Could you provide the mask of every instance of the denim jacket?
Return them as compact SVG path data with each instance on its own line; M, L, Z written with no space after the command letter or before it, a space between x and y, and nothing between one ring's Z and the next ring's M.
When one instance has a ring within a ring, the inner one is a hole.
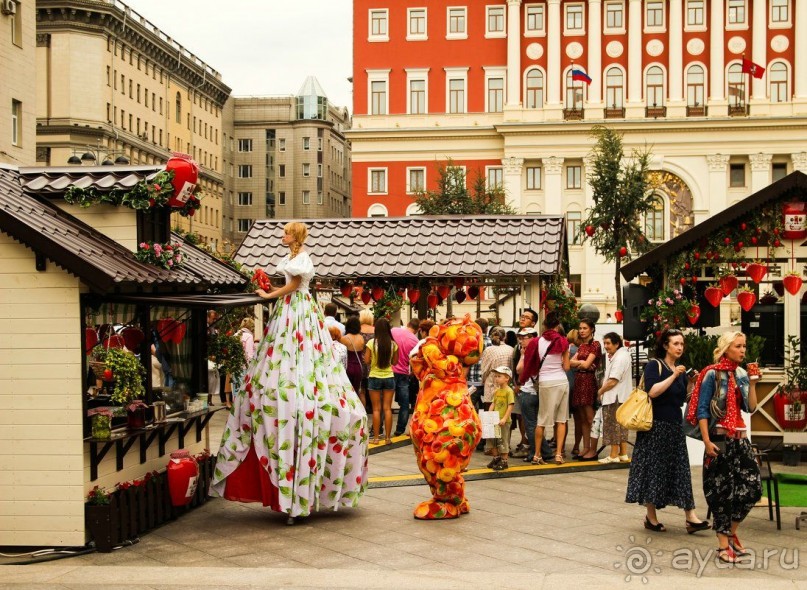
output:
M711 369L704 377L701 386L696 415L698 420L703 419L710 420L710 426L713 418L711 411L711 403L712 399L715 394L716 385L716 381L719 382L720 390L717 394L717 404L721 412L725 412L728 383L728 376L726 372L720 371L721 374L717 380L716 375L717 371ZM749 392L749 379L747 373L742 367L738 367L735 372L735 380L742 394L741 410L748 412L749 410L748 398Z

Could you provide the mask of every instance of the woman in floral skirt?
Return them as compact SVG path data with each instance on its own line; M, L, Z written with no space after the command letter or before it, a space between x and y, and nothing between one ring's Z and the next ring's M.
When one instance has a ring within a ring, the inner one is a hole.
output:
M276 267L285 275L286 285L267 292L261 289L256 292L265 299L280 299L271 316L260 345L245 374L243 388L234 393L233 405L223 436L212 484L213 491L226 499L244 502L260 502L276 511L287 514L290 525L297 516L307 516L313 511L356 506L367 485L367 446L366 413L352 387L342 364L336 359L321 311L309 293L308 286L314 275L314 266L308 254L302 248L308 233L304 223L290 223L285 226L282 242L291 251Z
M597 448L589 448L591 428L594 415L594 403L597 398L598 386L596 376L596 371L602 358L602 350L599 342L594 340L595 328L595 323L587 319L580 319L577 335L580 343L574 356L570 362L571 368L575 370L572 394L572 405L575 421L575 446L572 451L572 456L576 459L582 456L588 459L595 459ZM578 440L586 446L580 451Z

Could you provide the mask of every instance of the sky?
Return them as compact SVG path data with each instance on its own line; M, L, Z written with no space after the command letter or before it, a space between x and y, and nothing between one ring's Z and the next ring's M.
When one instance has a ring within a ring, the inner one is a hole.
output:
M351 84L346 79L352 76L352 1L346 0L121 0L221 74L224 83L231 87L235 96L296 94L308 75L316 76L332 104L352 108Z

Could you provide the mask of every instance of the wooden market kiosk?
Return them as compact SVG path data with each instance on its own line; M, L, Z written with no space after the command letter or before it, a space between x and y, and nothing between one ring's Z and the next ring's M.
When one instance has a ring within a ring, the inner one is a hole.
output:
M788 335L801 337L801 360L807 363L807 290L802 286L794 295L782 289L782 281L792 269L804 280L807 260L807 238L790 240L783 237L784 207L789 203L807 201L807 176L798 170L746 198L623 266L621 271L625 279L646 282L650 273L666 284L682 279L689 283L694 275L700 285L717 282L717 268L726 268L726 258L709 261L722 240L729 255L737 254L739 283L751 288L757 302L749 312L742 311L742 323L731 328L739 331L742 325L751 335L758 334L767 339L761 360L764 374L757 388L759 405L751 420L753 440L764 448L779 449L782 444L807 444L807 432L787 432L776 419L773 400L784 379L784 353ZM737 290L720 303L716 331L729 330L731 306L737 306ZM766 267L767 274L756 284L742 269L755 260ZM769 290L779 295L770 305L759 304L760 297ZM756 226L763 224L771 231L756 232ZM710 304L700 298L700 308L709 308ZM660 288L656 284L651 292L653 297ZM770 248L759 245L770 244Z
M159 322L167 317L184 326L185 338L173 348L172 370L190 394L207 391L206 309L255 303L259 297L242 293L248 278L170 231L169 209L140 212L123 206L99 205L84 209L63 202L64 190L74 185L105 191L129 188L161 171L161 167L103 167L57 168L0 168L0 296L2 302L0 364L0 545L27 546L80 546L85 544L85 500L90 489L97 485L108 488L165 467L170 452L183 447L196 454L219 443L208 439L209 411L174 415L170 421L138 432L115 430L110 442L90 439L87 408L104 400L91 399L87 392L95 381L87 367L84 328L101 324L137 326L146 335L140 346L139 359L150 363L151 336ZM181 243L185 259L181 269L167 270L136 260L133 253L141 241ZM146 403L153 401L148 369Z

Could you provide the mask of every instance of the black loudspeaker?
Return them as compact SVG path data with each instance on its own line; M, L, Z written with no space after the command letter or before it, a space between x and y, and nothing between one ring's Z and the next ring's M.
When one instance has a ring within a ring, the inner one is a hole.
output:
M703 328L720 326L720 311L719 307L713 307L706 299L704 295L704 291L709 286L706 281L695 283L695 289L700 310L700 316L693 328ZM685 327L689 327L688 321L686 326L679 326L679 328Z
M646 336L646 324L640 320L641 310L647 305L647 301L653 297L653 293L650 288L640 285L631 283L623 286L623 338L629 340L643 340Z
M742 332L748 335L757 335L765 338L760 358L760 364L764 366L782 366L784 355L784 305L755 305L750 312L741 311Z

